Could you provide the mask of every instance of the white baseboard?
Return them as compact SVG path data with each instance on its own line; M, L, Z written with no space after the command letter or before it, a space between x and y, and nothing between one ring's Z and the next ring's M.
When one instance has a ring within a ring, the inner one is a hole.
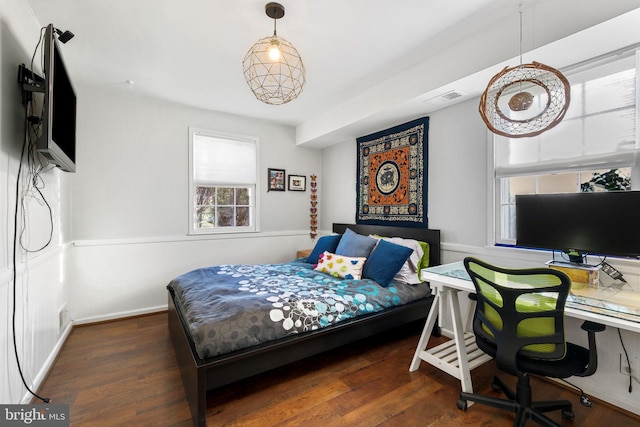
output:
M50 354L33 382L32 390L36 392L42 385L53 366L63 346L71 332L73 327L73 322L69 322L62 332ZM26 389L21 402L23 404L29 404L34 397ZM56 403L52 398L51 403ZM45 398L50 396L41 396Z
M129 317L133 317L148 314L160 312L165 311L169 308L166 304L161 306L151 307L135 310L119 312L106 315L100 316L89 317L81 319L74 319L73 322L76 325L88 324L120 319Z

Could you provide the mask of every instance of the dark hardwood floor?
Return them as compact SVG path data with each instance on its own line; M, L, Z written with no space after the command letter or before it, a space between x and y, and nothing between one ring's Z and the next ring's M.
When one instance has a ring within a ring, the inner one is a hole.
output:
M208 395L208 426L215 426L419 426L511 426L513 414L474 404L465 412L457 410L456 403L460 390L459 381L423 362L417 372L409 373L408 368L419 336L420 326L416 325L343 348L222 388ZM57 403L69 403L71 426L191 426L191 419L168 331L166 313L152 315L74 328L39 393ZM640 426L640 417L624 413L596 400L590 409L579 404L577 393L544 380L533 378L532 383L534 399L566 398L574 402L575 421L562 420L559 412L550 416L565 426L599 427L604 426ZM490 383L496 369L492 361L473 371L474 388L479 392L492 394Z

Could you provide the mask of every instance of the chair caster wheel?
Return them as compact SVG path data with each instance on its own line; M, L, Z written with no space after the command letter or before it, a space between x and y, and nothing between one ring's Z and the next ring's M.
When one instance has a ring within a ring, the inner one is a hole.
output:
M563 409L562 412L562 418L568 419L570 420L574 420L574 413L572 410L568 409Z
M502 387L500 384L500 380L499 382L498 377L493 377L493 379L491 382L491 390L496 391L499 393L502 393Z
M468 403L466 400L462 399L458 399L457 402L457 406L459 410L466 411L468 408Z

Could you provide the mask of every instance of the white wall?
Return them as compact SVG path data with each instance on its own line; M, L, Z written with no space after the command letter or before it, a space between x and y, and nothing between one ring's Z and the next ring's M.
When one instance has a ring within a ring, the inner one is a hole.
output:
M0 0L0 237L0 378L0 403L28 402L31 397L22 385L14 355L12 334L13 286L13 244L15 193L19 160L24 138L25 113L21 101L21 89L16 80L19 63L29 64L40 34L40 27L25 0ZM18 246L16 272L16 332L21 365L27 384L35 390L45 374L68 329L59 329L59 311L64 307L67 299L65 278L67 274L70 230L69 212L70 204L68 175L54 170L41 174L43 187L42 191L52 208L54 225L52 241L44 251L28 254ZM27 222L19 221L18 231L25 227L25 247L35 249L47 241L50 230L49 215L46 208L33 199L28 199Z
M541 265L550 258L547 253L487 247L488 213L492 204L487 167L490 142L489 135L477 111L478 98L430 114L429 143L428 204L429 228L441 229L443 245L443 263L462 260L466 255L473 255L494 263L507 266L527 266ZM623 351L616 330L609 328L597 336L599 360L598 372L591 377L570 379L589 394L636 413L640 415L640 384L634 383L633 393L628 393L628 377L619 373L619 356ZM336 199L333 192L329 194L321 193L325 200L323 207L327 212L322 221L322 228L329 228L332 221L351 222L355 220L355 197L356 141L348 141L323 150L323 172L325 188L335 186L342 182L355 184L346 186L346 192ZM626 331L621 331L635 371L640 371L640 336ZM579 329L580 323L574 319L568 319L568 336L576 343L586 345L586 335ZM629 279L637 284L640 273L640 262L625 262L617 265Z
M319 150L295 146L293 128L250 118L196 109L142 97L126 88L78 85L78 128L77 171L72 177L74 265L70 298L70 315L77 322L86 322L166 308L166 286L173 277L196 267L221 263L272 262L292 259L298 249L311 247L313 243L309 237L309 184L306 192L266 192L267 167L285 169L288 174L305 175L320 174L321 155ZM218 237L188 236L188 126L259 137L260 205L260 233Z
M319 225L322 230L332 230L332 223L354 223L355 219L356 205L356 169L357 153L355 140L344 143L336 144L322 150L322 159L321 184L318 191L320 204Z
M294 143L295 131L292 127L277 125L257 119L197 109L142 97L124 87L99 87L76 84L78 94L77 171L72 177L73 197L73 240L149 238L160 236L185 236L188 228L188 127L192 126L229 133L259 137L259 168L262 185L259 191L261 206L261 231L274 231L308 229L309 192L266 192L266 176L268 167L286 169L287 174L308 175L319 172L320 150L296 147Z

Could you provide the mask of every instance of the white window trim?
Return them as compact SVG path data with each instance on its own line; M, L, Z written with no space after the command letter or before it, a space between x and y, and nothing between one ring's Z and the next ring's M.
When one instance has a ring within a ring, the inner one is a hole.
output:
M209 129L194 127L189 127L188 172L189 176L188 183L188 212L187 225L188 235L198 236L207 235L237 234L244 233L253 233L260 232L260 198L261 180L259 172L260 168L260 146L258 137L214 131ZM256 179L254 195L253 220L254 226L250 227L228 227L217 229L195 229L194 224L195 213L193 200L195 196L195 185L194 180L195 174L193 161L194 149L194 144L193 137L195 134L218 138L228 139L254 143L256 148Z
M490 203L487 203L487 246L493 247L496 246L496 231L500 225L497 223L499 218L497 214L497 209L499 209L500 200L496 197L497 184L498 182L495 176L495 152L494 135L491 131L487 130L486 135L487 144L488 148L487 153L487 183L488 195Z

